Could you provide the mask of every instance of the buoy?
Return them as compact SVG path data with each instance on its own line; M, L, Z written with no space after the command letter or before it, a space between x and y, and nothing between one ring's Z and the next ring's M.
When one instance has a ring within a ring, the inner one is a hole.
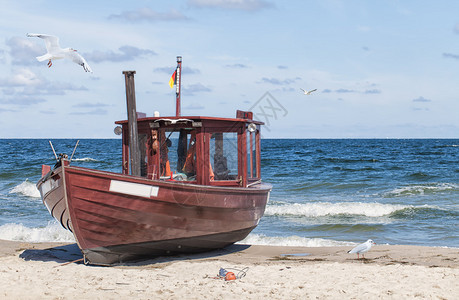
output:
M225 280L227 281L232 280L236 280L236 277L234 273L232 272L227 272L225 276Z

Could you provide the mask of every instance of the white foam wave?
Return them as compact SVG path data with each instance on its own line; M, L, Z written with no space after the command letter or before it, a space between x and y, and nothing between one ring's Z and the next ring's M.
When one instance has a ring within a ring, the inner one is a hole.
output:
M455 190L459 189L459 185L451 183L437 183L439 184L419 185L415 185L397 188L389 192L385 193L385 196L390 196L394 197L412 195L423 195L426 193L442 192L446 191Z
M46 227L38 228L33 228L27 227L21 224L15 224L11 223L0 226L0 239L7 240L17 241L32 242L75 242L73 234L65 229L59 224L56 222L50 222Z
M89 157L85 157L83 158L73 158L72 161L87 162L95 162L98 160Z
M12 194L12 193L21 194L29 197L40 198L40 193L35 184L31 182L26 179L25 181L18 185L13 188L9 193Z
M320 202L316 203L308 203L302 204L298 203L279 205L268 205L265 212L265 215L289 215L298 216L315 217L341 215L362 215L370 217L380 217L389 215L396 211L411 207L406 205L389 204L373 203L351 202L332 203L326 202Z
M314 247L325 247L342 246L346 246L355 245L355 243L349 242L331 240L319 238L308 238L296 236L280 237L269 237L264 235L256 234L249 234L246 238L238 243L239 244L262 245L275 246Z

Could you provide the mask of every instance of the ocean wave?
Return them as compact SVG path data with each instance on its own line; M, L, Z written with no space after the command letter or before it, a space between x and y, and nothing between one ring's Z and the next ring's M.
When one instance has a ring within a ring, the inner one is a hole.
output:
M299 184L295 187L286 189L288 191L298 192L305 191L322 189L341 190L354 189L365 188L369 186L369 185L370 184L361 182L357 183L336 183L326 182L323 182L319 183L303 183Z
M340 158L329 157L325 158L320 158L319 160L331 163L347 163L345 164L352 163L373 163L380 162L380 160L373 158Z
M11 194L15 193L17 194L21 194L30 197L36 198L40 198L40 193L35 184L26 179L25 181L20 184L16 186L11 190L8 192Z
M98 160L88 157L83 157L85 158L73 158L72 161L83 162L97 162Z
M421 172L417 172L410 174L406 175L406 177L418 180L425 180L435 178L435 176L431 175Z
M369 203L357 202L343 202L337 203L320 202L316 203L308 203L302 204L298 203L279 205L268 205L265 212L265 215L286 215L297 216L316 217L342 215L361 215L369 217L381 217L390 215L397 211L412 207L413 206L394 204Z
M442 219L445 223L449 219L457 219L459 216L459 211L455 207L445 208L441 208L436 206L426 205L416 206L397 211L390 215L392 218L405 219L430 219L428 218Z
M310 227L303 228L302 231L321 232L325 233L328 232L339 232L347 234L350 233L371 233L380 232L384 230L384 224L379 224L373 221L373 222L365 224L360 221L360 223L356 223L352 222L347 224L343 223L339 224L334 223L328 224L320 224ZM386 222L383 223L387 224Z
M440 145L432 147L434 148L442 148L455 147L459 147L459 145L457 144L452 144L450 145Z
M431 194L439 192L451 191L455 191L459 190L459 185L451 183L433 183L435 184L412 185L404 187L397 188L391 191L387 192L382 196L387 197L398 197L414 195L418 195Z
M378 171L378 169L371 167L353 168L345 168L337 166L332 168L332 169L336 171L349 172L365 172L374 171Z
M355 245L355 243L349 242L331 240L319 238L308 238L296 236L280 237L270 237L260 234L249 234L246 238L238 243L239 244L261 245L276 246L314 247L323 247L344 246L348 246Z
M15 241L34 242L75 242L74 236L71 232L64 229L61 225L56 222L50 222L46 227L34 228L27 227L21 224L17 224L11 223L0 226L0 239L7 240Z

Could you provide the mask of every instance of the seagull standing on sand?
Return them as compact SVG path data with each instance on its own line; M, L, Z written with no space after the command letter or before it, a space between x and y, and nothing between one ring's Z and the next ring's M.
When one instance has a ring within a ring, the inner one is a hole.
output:
M370 239L366 241L366 242L356 246L356 247L349 251L347 252L350 253L357 253L358 258L359 260L359 254L362 254L363 259L364 257L364 253L369 251L371 249L372 245L375 245L374 241Z
M82 66L86 72L92 72L92 70L84 58L72 48L61 48L59 45L59 38L55 36L43 34L38 34L28 33L27 36L30 37L38 37L44 40L46 46L47 52L45 55L39 56L35 58L40 62L48 60L48 67L52 67L52 59L61 59L66 58L70 59L74 62Z
M303 92L305 95L309 95L313 92L317 90L318 89L312 89L314 90L307 91L301 88L300 88Z

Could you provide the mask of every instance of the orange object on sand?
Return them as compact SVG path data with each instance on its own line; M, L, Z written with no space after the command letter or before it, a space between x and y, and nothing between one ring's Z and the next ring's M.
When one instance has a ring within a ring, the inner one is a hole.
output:
M232 280L236 280L236 277L234 273L232 272L227 272L225 276L225 280L227 281Z

